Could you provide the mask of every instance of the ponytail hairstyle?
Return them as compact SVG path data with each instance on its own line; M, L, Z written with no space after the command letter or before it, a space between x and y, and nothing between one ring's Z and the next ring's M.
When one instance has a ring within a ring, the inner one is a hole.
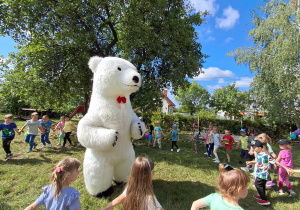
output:
M217 130L217 134L221 133L220 132L218 127L216 126L212 126L214 127L212 128Z
M153 175L154 163L149 158L143 157L137 157L132 167L130 176L127 185L127 190L126 197L123 203L123 210L138 210L142 209L145 210L149 210L148 205L149 202L153 202L153 206L155 206L154 196L153 189L152 181Z
M237 198L239 193L239 191L238 193L239 188L244 189L247 187L250 180L246 173L243 171L226 164L221 164L219 165L219 169L220 175L218 181L218 190L221 195L225 198Z
M53 187L55 186L55 191L53 196L55 200L56 199L57 199L61 193L64 183L65 185L66 180L70 173L71 173L75 170L78 170L81 164L80 161L75 158L65 158L59 162L55 167L50 179L51 182Z
M269 155L269 150L267 145L268 141L270 138L269 136L268 138L268 135L264 133L258 135L258 140L263 143L263 148Z

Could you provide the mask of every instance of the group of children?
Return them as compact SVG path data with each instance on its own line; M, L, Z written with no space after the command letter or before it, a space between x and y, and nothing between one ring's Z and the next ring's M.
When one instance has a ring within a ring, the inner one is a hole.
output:
M80 209L81 205L79 198L80 193L74 188L70 187L70 183L75 181L78 177L80 162L74 158L65 158L55 166L51 176L51 184L43 188L43 192L37 200L24 210L33 210L38 209L41 205L45 205L46 209ZM111 209L123 203L123 209L130 210L146 209L153 210L158 210L163 209L161 205L154 194L152 182L154 175L154 164L150 158L146 157L137 157L132 167L130 175L124 191L116 198L105 207L99 210ZM243 209L239 204L239 200L247 197L248 193L248 186L250 179L248 175L242 170L235 168L228 164L219 164L219 171L220 173L217 184L218 192L209 195L193 202L190 210L195 210L200 208L209 207L212 209ZM270 205L265 202L264 187L265 182L263 180L267 177L266 173L270 156L263 151L268 147L258 140L250 144L257 153L256 161L250 162L246 164L255 164L257 168L256 171L257 175L255 184L260 196L254 195L254 198L258 199L258 203L262 205ZM281 146L283 155L290 152L285 151L290 143L284 139L279 141ZM300 170L296 170L285 168L286 174L300 173ZM283 178L285 182L287 178Z
M207 158L211 158L213 152L215 158L212 160L216 163L220 163L220 160L217 152L220 147L224 147L226 152L227 164L230 164L231 159L230 158L232 147L234 140L229 130L225 130L225 134L221 140L219 128L216 126L209 125L207 129L206 135L205 137L201 136L198 126L194 126L194 132L193 137L189 140L194 141L194 152L198 154L198 148L197 144L200 143L200 137L205 140L206 148L206 152L203 154L205 154Z
M38 114L39 113L35 112L31 114L31 119L26 121L26 122L20 130L18 129L16 124L13 121L13 115L9 114L5 115L4 119L4 123L0 124L0 132L2 129L2 136L3 148L6 153L6 159L10 159L13 155L10 149L10 145L15 136L15 132L20 135L27 126L28 130L25 135L25 142L29 144L29 149L28 147L27 153L31 152L35 148L37 147L37 143L34 142L36 136L40 133L40 139L42 146L38 149L43 149L48 145L49 148L51 148L52 144L49 139L50 130L52 129L55 132L58 128L60 129L59 142L57 145L61 145L62 140L64 140L63 144L61 148L64 149L68 139L70 146L72 143L70 137L72 131L72 127L76 133L76 128L70 120L70 117L66 116L67 117L61 117L59 123L57 123L55 129L50 121L48 116L46 115L43 116L41 121L38 120Z
M163 134L165 138L166 137L171 134L171 138L172 142L171 149L172 153L174 150L174 146L177 148L177 152L181 151L177 144L177 141L179 141L179 132L177 129L177 125L173 123L172 130L166 134L163 132L161 127L159 121L157 121L155 122L155 126L154 128L150 121L148 124L148 128L147 132L149 132L148 141L148 146L151 147L152 143L152 139L153 141L153 148L155 148L157 142L160 151L161 149L162 151L161 138Z
M246 166L240 169L234 168L230 165L230 154L234 140L231 136L229 130L226 130L222 141L217 126L209 126L205 139L207 151L207 157L211 157L213 151L216 163L220 162L217 151L220 146L224 146L226 150L227 164L220 164L219 167L220 174L218 182L218 193L215 193L194 202L191 209L196 209L208 206L212 208L225 209L242 209L238 203L239 199L245 198L248 193L249 176L244 172L252 169L254 173L255 186L259 195L253 195L259 205L271 205L267 197L265 192L268 180L271 180L270 173L270 163L276 167L279 166L278 177L279 195L284 195L283 188L283 183L285 183L289 191L289 196L292 197L296 195L292 188L288 178L291 173L300 173L300 170L293 170L293 164L290 141L286 139L282 139L278 141L279 146L281 150L277 157L271 147L271 139L265 134L260 134L256 129L248 129L248 133L243 129L240 130L241 134L237 147L241 147L241 158L240 163L246 159ZM32 204L25 209L37 209L40 205L45 205L47 209L64 209L66 206L70 209L77 209L81 206L79 198L80 193L75 189L68 185L77 179L80 163L77 159L67 158L58 163L51 176L52 184L43 188L43 194ZM162 209L153 192L152 181L154 174L154 164L149 158L143 157L138 157L133 165L129 180L124 192L103 209L110 209L122 203L124 209ZM42 122L38 121L38 113L32 113L31 119L26 122L20 131L13 121L13 116L9 114L5 116L4 123L0 124L0 130L2 130L3 147L7 155L7 159L11 158L10 144L17 132L19 136L26 126L28 126L28 131L24 140L29 144L29 152L37 145L34 141L39 129L41 134L42 149L47 143L49 147L53 146L49 140L49 133L52 126L48 116L43 116ZM165 136L171 134L172 138L172 152L175 145L179 153L180 150L176 143L179 139L179 136L176 123L168 134L164 134L157 120L155 127L151 128L151 122L149 126L150 135L154 137L153 148L157 141L161 150L161 133ZM68 117L62 118L53 130L60 128L59 144L61 144L63 134L69 134L64 136L64 142L62 147L65 147L66 141L69 137L72 127L76 129ZM197 152L197 141L199 141L199 128L195 126L195 132L193 138L195 141L195 152ZM136 180L142 180L142 182Z

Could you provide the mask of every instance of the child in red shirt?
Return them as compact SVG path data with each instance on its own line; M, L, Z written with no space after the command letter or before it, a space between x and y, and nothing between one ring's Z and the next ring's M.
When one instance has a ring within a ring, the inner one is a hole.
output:
M225 130L225 135L223 137L223 141L225 145L224 148L225 146L227 160L228 162L229 165L230 163L230 155L232 147L232 145L234 141L233 137L231 136L231 132L229 130Z

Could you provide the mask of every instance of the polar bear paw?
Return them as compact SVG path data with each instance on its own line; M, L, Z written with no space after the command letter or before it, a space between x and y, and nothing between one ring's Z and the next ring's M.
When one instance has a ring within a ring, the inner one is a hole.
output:
M115 146L118 140L118 135L117 137L118 133L119 132L115 132L116 135L115 138L114 142L112 144L113 148Z
M133 123L131 127L131 134L133 139L140 139L143 135L145 131L145 127L144 123L138 122L137 123Z

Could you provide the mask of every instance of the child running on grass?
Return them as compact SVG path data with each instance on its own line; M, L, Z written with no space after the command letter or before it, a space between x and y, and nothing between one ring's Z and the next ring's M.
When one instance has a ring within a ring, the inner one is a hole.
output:
M159 148L159 150L162 150L161 141L161 134L166 135L162 132L162 128L158 125L160 124L159 121L156 121L155 123L154 134L155 134L153 143L153 147L154 149L157 141Z
M267 145L267 150L263 151L265 152L275 159L277 158L277 155L274 153L270 144L270 138L267 134L263 133L257 136L257 139L262 142L262 143ZM272 179L271 178L270 173L268 173L267 181L266 185L267 187L271 187L276 185ZM275 164L273 165L276 170L277 170L277 165ZM269 168L269 172L271 169L271 165ZM253 150L252 148L251 151ZM255 155L256 157L256 154Z
M154 195L152 182L154 174L154 163L149 158L143 157L137 157L132 167L128 182L126 187L122 194L116 198L104 208L99 209L102 210L112 209L117 206L123 203L123 209L128 210L138 210L142 209L155 210L161 210L162 207Z
M215 156L215 159L212 160L216 163L220 163L220 162L217 152L218 149L221 145L221 141L219 133L219 130L217 126L214 126L213 129L213 133L214 137L213 135L214 141L214 148L213 152Z
M56 165L53 171L51 177L51 185L43 187L43 192L37 200L24 210L34 210L38 209L41 205L45 205L46 210L58 209L63 210L63 209L78 210L80 209L81 205L79 198L80 193L74 188L69 187L70 183L75 181L77 178L79 173L80 161L75 158L65 158Z
M59 141L57 145L57 146L60 145L61 145L61 143L64 138L64 134L63 129L65 126L65 116L61 116L60 119L60 121L56 126L54 130L54 132L59 128L60 130Z
M148 131L149 133L148 144L149 148L152 144L152 140L154 135L154 128L151 122L151 120L148 124Z
M179 133L177 129L177 125L175 124L173 124L173 129L166 135L163 136L167 137L170 133L172 138L172 143L171 150L173 153L173 146L176 146L177 148L177 152L181 151L180 150L180 149L177 145L177 141L179 141Z
M293 163L291 149L290 141L286 139L282 139L277 142L278 143L281 150L279 153L277 160L279 163L290 169L293 168ZM289 176L287 170L281 167L279 167L278 175L279 177L278 181L279 189L279 195L284 195L283 188L283 181L286 185L290 193L289 197L294 197L296 194L292 189L291 185L288 179Z
M237 148L241 147L241 151L239 164L242 164L243 159L250 160L248 146L248 136L246 135L246 131L245 129L241 129L240 131L240 135L238 145L237 143Z
M41 122L43 133L40 137L40 141L42 142L42 146L39 148L41 149L46 147L46 143L47 143L49 148L53 147L52 146L51 142L49 141L49 137L50 131L52 124L49 120L49 119L48 115L44 115L42 118L42 122Z
M268 149L267 145L258 140L257 140L252 143L252 146L256 153L257 153L255 161L246 161L247 165L251 165L255 164L255 186L259 195L260 196L256 195L252 196L256 199L257 199L257 203L260 205L270 205L270 203L267 197L265 192L267 179L269 172L269 165L270 163L275 164L275 163L281 166L287 170L289 170L288 168L279 163L274 159L267 153L264 151L268 151Z
M196 210L200 208L209 207L212 209L232 209L243 210L243 208L239 206L239 200L247 197L248 193L248 184L250 181L249 177L242 170L236 169L226 164L220 164L219 169L220 175L218 181L218 187L219 193L214 193L193 202L191 210Z
M232 148L232 145L234 141L233 136L232 138L230 130L227 130L226 128L225 132L225 136L224 134L223 139L225 146L224 146L226 151L226 155L228 163L229 165L231 162L230 156Z
M14 155L11 153L10 146L10 145L15 136L15 131L20 135L21 133L17 127L17 126L13 121L13 115L11 114L6 114L4 118L4 123L0 124L0 132L2 129L2 136L3 148L6 153L6 160L11 158Z
M33 112L31 115L31 120L27 120L23 127L22 127L20 131L22 132L26 126L28 126L28 130L25 138L25 142L28 143L29 143L29 148L27 152L28 153L30 153L34 147L35 149L37 145L34 141L35 138L38 134L38 130L40 130L41 134L45 134L43 132L41 123L38 120L38 114L37 112Z
M63 129L63 133L65 133L63 146L60 148L64 149L66 148L65 146L68 139L69 143L69 146L73 145L72 144L70 137L71 132L72 134L72 129L73 127L76 133L76 128L71 121L70 117L68 116L66 116L65 119L65 127Z
M205 140L206 148L206 152L203 154L207 155L212 152L213 148L211 147L209 147L209 143L211 138L209 137L211 136L210 133L212 132L213 126L211 125L209 125L207 129L206 137Z

